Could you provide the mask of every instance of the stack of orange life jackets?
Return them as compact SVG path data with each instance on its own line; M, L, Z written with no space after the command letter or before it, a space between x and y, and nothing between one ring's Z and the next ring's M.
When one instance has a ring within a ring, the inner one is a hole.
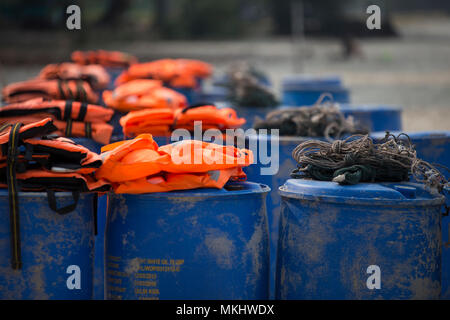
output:
M171 89L163 87L162 81L156 80L141 79L131 81L119 86L112 91L103 91L103 99L106 105L118 111L125 112L150 108L168 108L172 109L183 108L188 104L185 96Z
M134 79L156 79L161 80L166 84L172 87L179 88L196 88L198 83L196 80L210 76L212 72L212 66L209 64L198 60L182 59L163 59L145 63L133 64L116 79L116 86Z
M101 106L68 100L45 100L41 98L36 98L24 102L16 103L0 107L0 125L8 123L20 122L24 124L29 124L50 117L56 127L56 134L68 137L83 137L90 138L102 144L109 144L114 127L107 123L112 118L114 111Z
M39 74L38 78L43 79L50 79L73 80L82 80L86 81L90 84L93 89L98 90L105 89L108 85L110 81L110 77L105 68L100 65L96 65L94 64L85 66L72 63L62 63L60 64L50 64L44 67Z
M19 200L18 191L47 191L50 209L62 214L70 212L75 208L80 192L95 191L107 191L110 186L105 180L97 180L93 174L102 164L100 156L66 138L54 138L46 136L56 129L51 119L47 118L37 122L24 125L17 123L3 125L0 129L0 187L8 188L11 225L11 233L13 237L13 253L12 268L21 269L20 252L19 222ZM54 191L72 191L74 203L65 207L57 208Z
M4 87L2 91L3 100L9 103L21 102L38 97L49 99L72 100L84 102L95 103L98 101L98 95L96 95L88 82L80 80L65 80L55 79L51 80L43 79L32 79L30 80L14 83L13 83Z
M251 150L239 149L233 146L225 146L194 140L186 140L159 147L150 134L142 134L132 140L122 141L103 147L101 156L103 160L103 165L96 173L97 179L104 179L112 183L115 193L145 193L202 188L221 188L229 181L241 181L247 178L241 168L254 162Z
M129 54L117 51L112 51L98 50L96 51L74 51L71 56L72 60L76 63L82 65L95 64L99 64L106 67L127 67L137 62L137 58Z
M119 120L123 130L124 136L129 137L135 136L142 133L149 133L156 136L169 136L173 130L180 128L186 129L190 131L194 131L194 121L201 121L203 131L209 129L217 129L221 131L228 129L240 128L247 121L243 118L238 118L235 110L231 108L218 108L213 105L192 105L183 109L178 109L160 108L139 110L130 112Z

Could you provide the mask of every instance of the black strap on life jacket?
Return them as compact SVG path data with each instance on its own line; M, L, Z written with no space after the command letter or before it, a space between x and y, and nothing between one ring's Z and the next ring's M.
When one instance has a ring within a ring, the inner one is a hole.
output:
M82 80L78 80L80 81L76 81L76 95L79 99L79 100L84 102L87 101L87 94L82 86L83 82Z
M58 85L59 94L61 99L68 99L72 100L73 99L73 95L67 82L68 81L58 79L57 83ZM67 95L64 87L66 87L66 88L68 95Z
M17 123L12 126L9 137L7 159L7 180L9 200L10 221L11 237L11 258L12 256L11 264L12 268L16 270L22 268L21 254L20 231L19 206L18 201L18 186L16 178L16 172L17 160L19 151L18 147L20 135L19 131L22 126L22 123Z
M85 137L88 138L92 138L92 127L91 122L85 122Z
M197 104L192 104L184 108L181 113L183 114L187 112L188 110L200 107L209 106L217 107L213 104L209 103L195 103Z
M63 120L65 120L67 124L65 129L65 133L64 133L66 137L71 137L72 135L72 129L73 121L71 115L72 113L73 101L69 100L67 100L65 105L64 112L64 116ZM80 106L79 112L77 117L75 121L83 122L87 113L87 104L86 102L82 102ZM85 122L85 137L88 138L92 138L92 127L91 122Z
M85 102L87 102L87 94L85 90L82 85L83 84L83 80L75 81L76 85L76 90L74 93L70 88L69 82L67 80L63 80L57 79L59 94L61 99L75 100Z
M67 121L68 120L72 119L71 115L72 113L72 109L73 101L71 100L66 100L64 110L64 115L63 120Z
M72 112L72 105L73 101L71 100L67 100L65 105L64 112L64 116L63 120L67 121L66 122L65 135L66 137L70 137L72 132L72 120L71 116Z
M80 106L80 108L78 116L76 120L77 121L84 121L85 117L87 113L87 104L86 102L82 102Z
M11 126L13 125L9 123L6 123L1 126L0 127L0 133Z
M72 133L72 121L73 123L72 119L70 119L66 121L66 126L64 135L67 137L71 137Z

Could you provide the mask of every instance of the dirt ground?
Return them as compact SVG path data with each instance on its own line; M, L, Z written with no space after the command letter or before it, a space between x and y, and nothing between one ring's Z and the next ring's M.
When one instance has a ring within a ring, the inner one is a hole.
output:
M94 49L99 48L123 50L137 55L142 61L165 57L176 57L197 58L213 63L217 73L223 72L234 60L245 60L254 64L268 74L274 86L275 91L279 96L281 79L285 76L296 73L321 74L335 74L341 76L345 85L351 90L351 101L355 104L371 103L396 105L403 107L403 126L406 131L450 130L450 23L439 23L437 29L429 21L421 26L416 23L410 28L407 23L403 23L403 37L396 38L369 40L358 40L361 56L346 60L342 59L342 45L338 39L307 39L294 45L290 39L253 40L243 41L168 41L148 42L142 41L97 43L80 49ZM43 46L18 52L4 45L0 50L0 61L6 56L8 61L17 56L20 62L20 55L31 58L40 56L40 63L14 63L4 62L0 70L0 80L2 85L35 76L45 63L69 60L69 54L73 47Z

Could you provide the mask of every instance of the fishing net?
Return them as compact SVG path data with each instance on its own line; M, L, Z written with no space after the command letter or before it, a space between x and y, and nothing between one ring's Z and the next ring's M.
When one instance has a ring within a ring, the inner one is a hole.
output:
M385 138L376 144L368 135L352 135L346 139L329 142L317 140L309 140L300 144L293 150L292 155L299 166L290 174L294 178L311 178L317 180L337 182L341 184L355 184L359 182L389 182L408 181L411 175L418 182L423 183L432 189L441 192L448 183L446 179L435 166L418 158L413 145L409 137L402 132L398 137L387 132Z
M255 121L254 129L280 129L279 134L283 136L323 137L329 140L334 140L346 135L359 134L364 134L368 133L368 129L363 127L351 116L345 117L336 105L321 104L319 102L312 106L285 108L273 111L267 114L264 120Z
M264 83L265 76L259 71L245 62L240 63L236 63L230 67L227 73L228 81L223 85L229 88L229 100L238 106L253 107L269 107L279 104L274 94L271 91Z

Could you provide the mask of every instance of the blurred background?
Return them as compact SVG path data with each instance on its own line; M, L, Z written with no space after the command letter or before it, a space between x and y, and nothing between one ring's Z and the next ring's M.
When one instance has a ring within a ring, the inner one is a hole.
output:
M403 128L408 131L429 130L450 130L450 2L445 0L420 1L416 0L381 1L347 0L337 1L315 0L231 0L223 1L201 0L114 0L83 1L67 0L2 0L0 4L0 86L34 77L45 64L70 60L72 50L92 50L96 49L119 50L136 55L141 62L166 57L200 59L213 64L217 73L223 72L234 61L247 61L263 71L271 78L276 94L280 92L281 79L287 75L296 73L321 74L338 74L351 92L352 103L384 103L403 106ZM66 7L75 3L81 7L81 30L67 30L66 25ZM366 26L367 6L377 4L381 9L381 30L369 30Z

